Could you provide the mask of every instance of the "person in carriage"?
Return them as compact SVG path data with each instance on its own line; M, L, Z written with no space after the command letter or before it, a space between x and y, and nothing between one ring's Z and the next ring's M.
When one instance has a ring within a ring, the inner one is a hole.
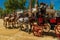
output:
M39 7L40 11L37 12L36 15L38 22L38 24L43 23L45 16L46 12L46 8L44 3L40 3L40 9Z

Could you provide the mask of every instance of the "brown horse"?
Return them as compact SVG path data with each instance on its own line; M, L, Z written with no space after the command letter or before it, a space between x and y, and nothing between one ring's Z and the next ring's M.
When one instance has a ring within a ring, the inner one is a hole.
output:
M9 27L9 22L10 14L9 14L3 18L4 23L3 24L6 28Z
M9 18L10 24L11 27L15 27L15 25L17 21L17 15L15 14L11 14L11 17Z

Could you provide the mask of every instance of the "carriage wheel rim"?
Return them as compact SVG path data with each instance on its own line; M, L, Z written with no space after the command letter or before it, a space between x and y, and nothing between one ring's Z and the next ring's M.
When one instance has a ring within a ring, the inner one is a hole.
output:
M43 29L44 32L49 32L50 30L50 28L46 28L48 29Z
M51 27L49 27L51 26L47 24L47 26L44 26L43 31L45 32L49 32ZM45 28L46 28L46 29L45 30Z

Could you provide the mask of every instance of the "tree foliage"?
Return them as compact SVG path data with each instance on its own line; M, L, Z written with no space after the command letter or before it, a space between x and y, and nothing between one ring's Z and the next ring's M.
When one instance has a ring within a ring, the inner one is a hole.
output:
M5 3L5 7L10 10L22 9L25 9L25 6L26 0L7 0Z
M50 8L53 9L54 7L54 6L51 2L50 4Z
M0 6L0 15L3 11L3 10Z

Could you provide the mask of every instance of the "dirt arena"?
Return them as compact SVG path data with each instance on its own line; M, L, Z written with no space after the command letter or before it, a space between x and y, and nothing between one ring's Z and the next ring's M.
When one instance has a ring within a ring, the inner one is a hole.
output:
M18 30L20 29L6 29L3 25L3 21L4 20L0 19L0 40L58 40L55 36L55 38L51 36L47 36L39 37L33 36L32 32L31 34L29 34L28 33Z

